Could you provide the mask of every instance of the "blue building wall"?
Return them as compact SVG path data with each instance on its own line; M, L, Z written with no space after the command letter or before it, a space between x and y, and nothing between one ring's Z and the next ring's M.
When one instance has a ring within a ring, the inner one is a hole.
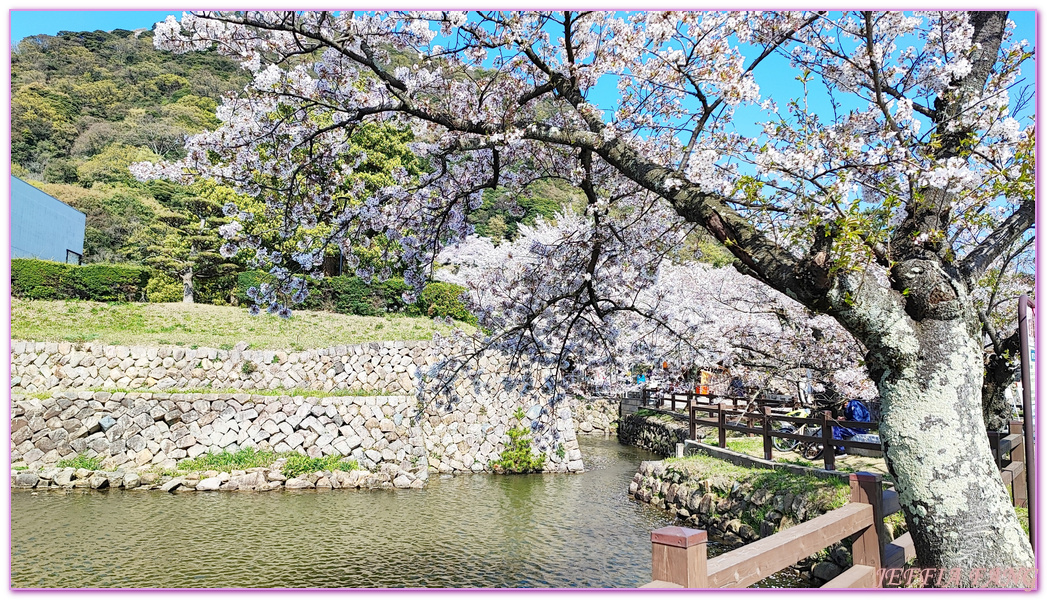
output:
M11 180L11 242L12 258L35 258L65 262L68 249L79 255L83 255L86 215L12 175ZM69 262L77 262L72 256Z

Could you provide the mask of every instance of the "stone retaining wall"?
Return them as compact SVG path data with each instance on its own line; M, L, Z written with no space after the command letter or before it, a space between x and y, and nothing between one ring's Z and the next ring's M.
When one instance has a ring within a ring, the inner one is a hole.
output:
M426 479L392 465L385 465L376 472L359 469L347 472L340 470L300 474L290 478L281 471L286 463L286 459L280 459L270 467L258 467L228 472L210 471L197 471L175 476L150 470L139 472L131 468L118 468L112 471L67 468L46 468L37 472L21 471L12 475L11 484L14 490L41 489L94 489L157 490L169 492L204 491L258 491L316 489L349 489L420 488L425 486Z
M17 395L13 397L12 430L12 463L36 470L82 453L103 458L107 467L174 468L178 460L224 450L235 451L243 447L299 452L315 457L334 454L351 457L370 471L389 465L423 478L427 472L480 472L503 451L507 430L517 423L512 414L519 405L519 398L493 395L462 399L450 412L433 403L421 409L415 396L360 396L313 398L240 394L184 394L65 391L42 400ZM537 403L528 409L523 426L544 426L559 443L545 446L547 472L584 470L567 406L553 417Z
M788 488L777 492L759 486L748 480L737 481L723 476L701 473L683 463L668 461L644 461L629 486L629 493L633 498L674 514L683 526L707 530L712 538L732 546L744 545L819 516L831 509L836 494L828 482L821 487L802 486L810 491L803 492ZM797 573L819 586L851 566L851 553L843 544L835 544L795 566Z
M446 357L436 345L429 342L380 342L288 353L274 350L247 350L242 343L229 350L207 348L110 346L98 343L80 344L13 340L12 345L12 395L57 392L49 401L20 409L26 423L13 423L12 432L20 431L36 418L11 446L26 463L52 462L71 453L74 439L108 460L159 464L204 452L249 445L323 454L333 452L356 457L363 465L405 461L404 455L436 472L482 471L504 449L505 432L517 423L512 415L520 407L527 413L523 425L531 428L534 447L546 456L547 471L583 471L570 402L555 404L535 391L505 390L508 359L492 352L478 358L479 376L456 382L449 396L420 400L420 376ZM246 391L279 388L371 392L375 395L317 399L264 396L245 393L185 394L176 391L201 388ZM122 423L116 435L99 428L105 418ZM154 446L141 447L137 437L147 436ZM132 440L134 459L127 458L126 441ZM393 456L368 457L367 451ZM66 423L73 414L78 421Z
M624 416L620 421L618 429L618 438L621 443L640 447L667 457L675 455L677 443L683 443L687 440L689 425L685 419L680 420L672 414L649 411L656 414L650 414L643 416L639 413Z
M575 430L581 435L613 435L617 433L620 407L620 399L593 397L589 398L581 397L574 397L571 404Z
M39 342L12 340L12 393L34 393L58 389L189 389L202 388L253 390L291 389L373 391L389 393L414 393L418 385L418 371L427 369L444 357L427 342L380 342L293 352L270 350L247 350L242 343L229 350L210 348L112 346L98 343Z

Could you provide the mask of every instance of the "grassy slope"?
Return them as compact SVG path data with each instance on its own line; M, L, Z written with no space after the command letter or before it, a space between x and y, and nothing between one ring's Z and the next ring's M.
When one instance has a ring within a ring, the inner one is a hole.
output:
M385 317L365 317L322 312L296 311L291 319L282 319L268 314L252 317L242 308L206 305L160 304L112 304L78 301L30 301L12 298L11 338L40 341L96 341L118 345L178 345L192 347L230 348L242 340L251 348L295 350L378 341L421 340L431 339L434 330L446 335L452 328L435 324L432 319L397 316Z

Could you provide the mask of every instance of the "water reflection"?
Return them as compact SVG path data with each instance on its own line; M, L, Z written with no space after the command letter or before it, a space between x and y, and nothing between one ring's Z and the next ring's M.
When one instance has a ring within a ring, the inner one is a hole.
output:
M264 493L192 493L176 495L136 491L12 493L12 580L14 587L632 587L650 580L650 531L671 522L666 514L626 498L627 486L639 462L656 457L612 440L589 439L581 443L589 471L580 475L540 475L505 477L475 475L433 480L425 490L340 491L291 491Z
M144 587L148 588L295 587L635 587L651 580L650 531L674 523L667 513L627 498L628 484L640 461L658 458L650 453L609 440L583 439L581 444L588 471L580 475L468 476L433 478L424 490L308 490L261 493L169 493L120 490L39 492L15 491L12 495L12 587ZM769 588L803 585L795 574L778 574L762 583ZM725 550L710 542L710 556Z

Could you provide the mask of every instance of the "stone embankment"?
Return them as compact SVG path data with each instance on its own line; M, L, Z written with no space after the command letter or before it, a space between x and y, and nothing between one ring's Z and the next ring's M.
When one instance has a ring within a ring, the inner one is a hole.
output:
M349 457L371 472L392 466L422 478L430 471L445 473L485 471L504 449L508 429L517 423L513 415L519 399L485 396L481 399L464 399L450 412L433 404L421 408L414 396L357 396L314 398L236 394L183 394L65 391L44 399L14 396L12 419L12 464L36 471L81 454L100 458L107 468L176 468L178 460L248 447L279 452L295 452L314 457L337 455ZM567 406L554 418L538 404L528 408L523 425L547 425L560 436L559 447L546 448L546 472L582 471L584 467Z
M409 472L484 472L506 447L508 429L517 424L513 414L520 408L527 413L522 424L532 431L533 446L546 457L546 472L584 471L570 402L554 406L534 392L507 391L503 384L509 360L498 354L485 354L477 360L483 374L469 381L457 381L449 398L423 398L419 391L420 375L445 358L437 346L427 342L382 342L290 353L266 350L165 347L154 348L24 341L12 341L12 394L16 402L12 420L12 460L36 469L80 453L103 458L109 465L171 468L180 459L248 446L317 456L335 454L351 457L370 470L389 463ZM334 396L320 399L241 393L177 393L200 388L222 390L305 389L370 394L366 396ZM52 391L52 396L42 400L21 395Z
M333 489L420 488L425 486L425 478L411 472L402 470L392 465L385 465L377 472L363 470L343 471L320 471L288 477L279 468L281 460L271 468L261 467L223 472L213 470L191 472L176 476L166 475L156 471L138 471L131 469L119 469L112 471L66 468L47 468L37 472L18 473L12 477L12 487L18 489L95 489L157 490L169 492L206 491L269 491L283 489Z
M371 390L389 393L413 393L419 384L418 371L427 369L444 357L426 341L380 342L294 352L271 350L248 350L242 343L229 350L210 348L112 346L95 343L79 344L12 340L12 393L34 393L58 389L187 389L204 388L248 390L294 389L362 391Z
M588 397L574 396L571 402L572 414L574 418L574 426L576 433L584 435L603 436L616 435L618 428L620 405L620 400L614 398Z
M636 446L666 457L676 455L676 443L684 443L688 436L688 420L666 413L645 409L640 412L623 417L618 427L618 438L621 443Z

